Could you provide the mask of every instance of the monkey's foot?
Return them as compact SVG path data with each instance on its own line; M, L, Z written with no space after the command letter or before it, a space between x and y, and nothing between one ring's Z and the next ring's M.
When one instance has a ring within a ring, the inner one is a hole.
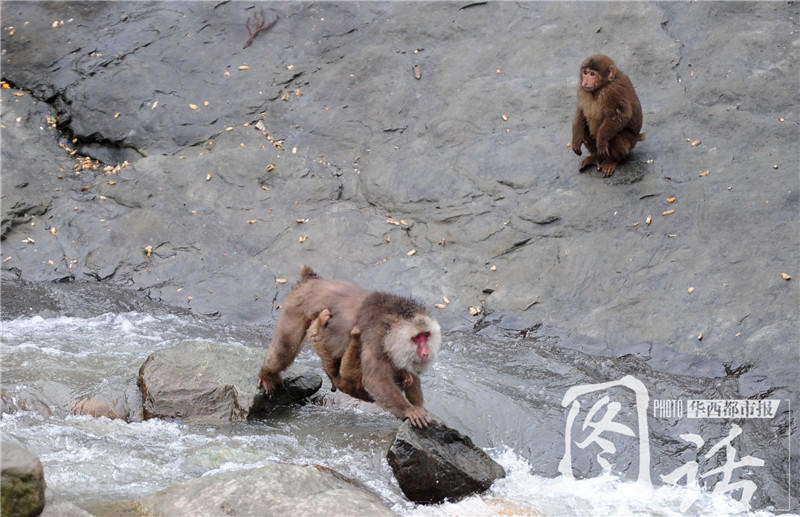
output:
M607 160L598 164L598 170L602 172L604 177L609 177L613 175L618 163Z
M321 327L325 327L327 325L328 321L331 317L331 313L329 309L325 308L319 314L317 318L319 323Z
M579 167L579 171L582 172L588 167L591 165L594 165L599 163L597 157L593 154L582 160Z

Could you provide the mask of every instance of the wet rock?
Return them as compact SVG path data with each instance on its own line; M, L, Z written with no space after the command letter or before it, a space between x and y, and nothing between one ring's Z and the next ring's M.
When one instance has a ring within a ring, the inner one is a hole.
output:
M72 408L72 413L79 415L89 415L95 417L106 417L112 419L122 419L128 422L139 421L143 419L143 409L141 394L138 388L136 379L132 379L124 388L112 385L104 385L97 393L77 401Z
M449 427L436 417L427 428L421 429L415 428L407 421L402 424L387 455L387 459L403 492L409 500L419 503L438 503L447 499L456 500L488 489L496 479L505 477L504 469L473 443L470 438Z
M0 415L5 414L13 414L20 410L25 411L33 411L45 417L51 416L52 412L49 406L34 395L26 390L19 392L11 393L4 389L0 391Z
M2 452L2 505L3 515L7 517L24 517L40 515L45 504L45 491L46 487L42 465L38 457L16 443L9 437L3 433L0 437L0 445Z
M323 383L320 376L293 365L283 375L285 383L290 390L269 401L264 399L263 390L257 389L257 375L263 361L265 350L232 345L227 345L208 342L187 342L170 349L162 350L151 354L140 368L138 382L143 400L144 418L182 418L190 421L214 423L245 420L249 417L266 416L274 405L288 404L301 401L317 392Z
M323 515L346 516L354 515L391 516L395 514L386 507L377 496L332 470L314 465L295 465L275 463L261 468L231 472L195 479L177 484L137 502L138 512L155 517L191 517L199 515L234 515L241 517L272 515Z

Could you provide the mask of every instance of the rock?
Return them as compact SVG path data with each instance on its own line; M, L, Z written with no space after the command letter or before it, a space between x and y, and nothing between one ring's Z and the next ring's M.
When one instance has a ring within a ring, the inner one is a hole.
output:
M112 419L122 419L128 422L140 421L143 419L142 398L135 379L133 379L123 390L114 385L105 385L95 394L77 401L72 408L72 413L79 415L90 415L94 417L106 417Z
M195 341L186 343L151 354L140 368L138 382L143 401L144 418L182 418L190 421L214 423L245 420L249 417L266 416L272 407L300 401L316 393L322 385L321 377L295 366L290 367L284 374L284 380L289 389L268 402L263 395L263 390L257 389L257 374L263 361L265 350L240 346Z
M387 459L403 492L409 500L419 503L438 503L448 499L456 500L488 489L496 479L505 477L504 469L473 443L470 438L447 426L439 418L434 418L430 425L423 429L415 428L407 421L402 424L387 455Z
M45 505L45 483L43 469L39 458L21 446L13 442L4 432L0 437L0 442L2 462L2 515L6 517L23 517L40 515Z
M208 515L235 515L239 517L293 515L315 515L348 516L356 515L391 516L395 514L386 507L377 496L332 470L314 465L296 465L276 463L259 468L219 474L178 483L162 491L137 501L138 511L152 517L174 517Z

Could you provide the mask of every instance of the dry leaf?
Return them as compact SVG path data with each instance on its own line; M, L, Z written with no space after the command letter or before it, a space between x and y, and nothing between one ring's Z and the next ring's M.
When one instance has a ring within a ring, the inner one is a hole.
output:
M309 222L309 219L307 218L305 219L301 218L297 218L295 222L301 224Z
M410 256L408 257L415 255L417 253L416 249L413 249L408 252L407 251L407 256Z
M238 69L244 71L249 70L249 66L245 65L242 65L238 67Z
M151 109L155 109L157 107L158 103L158 101L154 101L151 107Z
M650 225L652 221L652 216L650 215L648 215L645 222L648 225Z
M779 167L779 165L778 164L774 164L772 167L774 168L772 169L778 169Z
M694 287L690 287L687 289L687 293L690 294L692 294L694 292L695 288Z
M277 284L283 284L287 283L287 279L281 278L277 278L276 281Z
M223 73L224 76L226 77L230 77L231 74L230 73L228 70L225 70Z
M666 198L666 202L672 204L670 203L674 203L676 199L675 197L668 197L670 198Z
M303 243L308 239L308 235L304 235L299 237L299 242L301 243Z
M189 302L193 300L193 298L190 294L188 297L187 295L187 301L189 301Z
M196 110L200 108L197 105L193 104L189 104L189 108L193 110Z
M113 118L115 119L119 118L119 117L121 114L121 112L118 112L114 114Z
M662 216L664 216L671 215L675 213L675 211L676 210L672 209L670 210L669 210L662 212Z
M58 233L55 227L51 227L50 229L50 233L53 235L58 235Z
M149 245L145 247L144 250L145 253L148 258L151 257L153 250L153 246L151 245Z
M702 341L703 337L703 333L701 331L697 337L697 340L700 341Z
M691 146L694 147L696 147L701 144L701 141L699 140L695 140L691 142Z
M497 266L496 265L492 265L490 268L490 271L495 271L497 270Z
M706 170L699 173L700 178L701 177L704 177L710 174L710 170Z
M481 308L480 306L469 306L469 312L471 316L474 316L480 314L482 309Z
M212 178L212 174L208 173L206 177L206 181L210 181Z
M433 306L438 309L445 309L446 307L446 305L439 303L437 303Z
M781 278L787 281L791 279L791 276L789 274L785 273L781 273Z
M502 117L502 118L504 121L508 121L509 118L507 114L503 114Z
M443 301L447 304L450 304L451 303L449 299L445 296L442 297Z
M35 240L30 237L27 237L20 242L30 244L35 244Z
M256 219L252 219L247 221L249 225L250 224L254 224L258 222L257 221Z

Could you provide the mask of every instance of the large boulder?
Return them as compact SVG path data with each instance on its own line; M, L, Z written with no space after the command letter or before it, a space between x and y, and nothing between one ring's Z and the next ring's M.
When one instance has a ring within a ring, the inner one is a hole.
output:
M314 465L297 465L274 463L264 467L241 471L230 472L194 479L176 484L160 492L143 498L137 502L137 509L142 515L173 517L208 515L235 515L239 517L305 515L350 516L354 515L391 516L395 514L386 507L377 496L332 470Z
M140 368L138 382L143 401L144 418L179 418L196 422L218 423L244 420L267 415L274 405L285 405L301 401L317 392L323 383L321 377L296 366L290 367L284 374L284 390L267 399L257 385L257 374L263 361L265 350L207 342L192 341L151 354Z
M505 477L504 469L473 443L470 438L447 426L439 418L435 418L427 428L415 428L407 421L401 425L387 455L387 459L403 492L409 500L419 503L439 503L447 499L456 500L488 489L496 479Z
M45 505L45 491L46 487L43 469L39 458L21 446L14 442L4 434L0 434L0 441L2 464L2 481L1 485L2 515L6 517L24 517L40 515Z

